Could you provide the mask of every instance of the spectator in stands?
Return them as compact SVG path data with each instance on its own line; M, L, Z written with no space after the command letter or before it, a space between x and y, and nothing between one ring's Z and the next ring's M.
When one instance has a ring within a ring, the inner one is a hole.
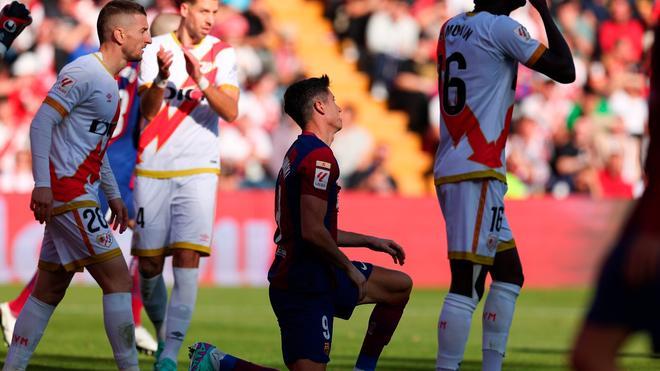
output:
M366 36L368 50L371 54L371 62L370 75L372 79L372 95L375 99L382 100L386 99L388 92L394 81L402 61L412 58L417 48L420 30L416 20L411 16L408 3L404 0L383 0L381 8L374 12L368 22Z
M630 199L633 195L633 186L625 181L622 176L623 162L623 157L621 153L615 150L609 156L605 163L605 167L598 172L598 177L603 198L623 198Z
M381 195L391 195L397 192L397 186L396 182L387 169L387 162L389 155L389 149L385 144L380 144L375 147L370 160L355 171L346 181L346 188L353 189Z
M507 167L508 172L514 175L526 185L529 193L536 194L543 193L550 176L550 168L548 163L549 157L548 149L549 145L541 129L538 124L532 117L524 116L513 124L514 132L508 137L507 152L507 164L512 166Z
M640 21L632 18L632 10L629 0L611 0L609 7L611 19L605 21L600 25L599 32L599 44L603 53L608 53L615 49L616 44L623 42L628 44L629 46L626 50L628 54L626 55L630 60L641 61L641 57L643 52L643 38L644 28Z
M370 133L363 127L356 123L355 118L356 115L354 106L350 104L344 104L341 114L342 122L342 129L337 133L331 146L340 168L340 179L344 182L352 177L356 170L370 160L371 155L373 152L373 139Z

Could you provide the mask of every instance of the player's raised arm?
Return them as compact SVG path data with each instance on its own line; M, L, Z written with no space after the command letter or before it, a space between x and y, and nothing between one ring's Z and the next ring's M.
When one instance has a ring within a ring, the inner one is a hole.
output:
M32 23L30 12L25 5L17 1L12 1L11 3L4 6L0 12L0 58L3 57L6 52L14 41L26 27Z
M571 52L569 47L563 36L555 24L553 20L545 0L529 0L530 4L538 11L543 21L548 40L548 47L538 59L527 65L534 70L542 73L556 81L562 83L570 83L575 81L575 68Z
M169 69L173 62L173 53L164 49L161 45L155 56L149 52L150 47L145 50L145 54L142 62L140 66L140 76L142 93L141 94L140 108L143 116L147 121L151 121L158 113L163 102L164 94L170 75Z
M232 88L218 87L202 75L200 68L200 62L186 48L182 48L186 62L186 69L188 73L193 79L208 100L210 107L224 120L228 122L234 121L238 115L238 108L239 90Z

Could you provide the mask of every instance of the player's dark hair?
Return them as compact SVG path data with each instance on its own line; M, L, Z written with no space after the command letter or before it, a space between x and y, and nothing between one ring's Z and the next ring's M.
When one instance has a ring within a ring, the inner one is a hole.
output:
M284 95L284 110L303 130L305 125L312 116L314 101L321 95L325 98L329 93L329 87L330 81L328 76L324 74L320 77L314 77L299 81L288 87Z
M107 28L110 24L110 20L115 16L129 14L141 14L146 16L146 12L143 6L133 1L127 0L112 0L101 9L97 22L97 31L100 43L104 42L109 31Z

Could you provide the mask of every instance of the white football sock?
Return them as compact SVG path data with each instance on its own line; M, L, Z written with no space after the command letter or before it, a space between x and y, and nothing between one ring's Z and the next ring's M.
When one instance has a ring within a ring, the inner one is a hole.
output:
M166 332L167 332L164 349L159 359L169 358L176 362L177 356L190 324L197 294L198 282L198 268L183 268L173 267L174 282L174 286L172 290L169 306L167 310Z
M514 284L497 281L493 281L484 306L483 319L483 341L482 345L483 353L483 371L498 371L502 369L502 364L505 353L507 341L512 321L516 300L522 287Z
M150 278L146 278L141 275L140 278L140 287L142 295L143 305L147 314L154 326L158 341L165 341L165 330L163 325L165 320L167 305L167 289L162 274L160 274Z
M11 345L4 363L3 371L25 370L31 357L37 346L43 334L55 307L41 301L30 295L19 315L15 325Z
M469 334L472 316L478 301L472 298L457 294L449 293L445 298L442 310L439 317L438 326L438 348L436 366L436 370L457 370L463 358L466 344Z
M123 370L133 370L138 368L138 359L134 336L135 328L132 314L131 297L130 292L120 292L103 295L103 308L104 322L106 333L110 342L118 369Z

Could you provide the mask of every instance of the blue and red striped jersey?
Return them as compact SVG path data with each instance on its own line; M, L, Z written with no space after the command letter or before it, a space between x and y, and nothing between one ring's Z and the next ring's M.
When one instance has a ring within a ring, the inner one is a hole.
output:
M321 292L330 290L334 267L320 255L316 248L305 243L302 238L301 225L301 195L312 195L327 201L327 209L324 221L325 226L333 238L337 241L337 201L340 188L336 183L339 176L339 167L331 149L311 132L303 132L288 150L279 173L276 187L275 208L275 216L277 224L277 230L274 238L277 248L268 276L271 286L275 288L308 292Z

